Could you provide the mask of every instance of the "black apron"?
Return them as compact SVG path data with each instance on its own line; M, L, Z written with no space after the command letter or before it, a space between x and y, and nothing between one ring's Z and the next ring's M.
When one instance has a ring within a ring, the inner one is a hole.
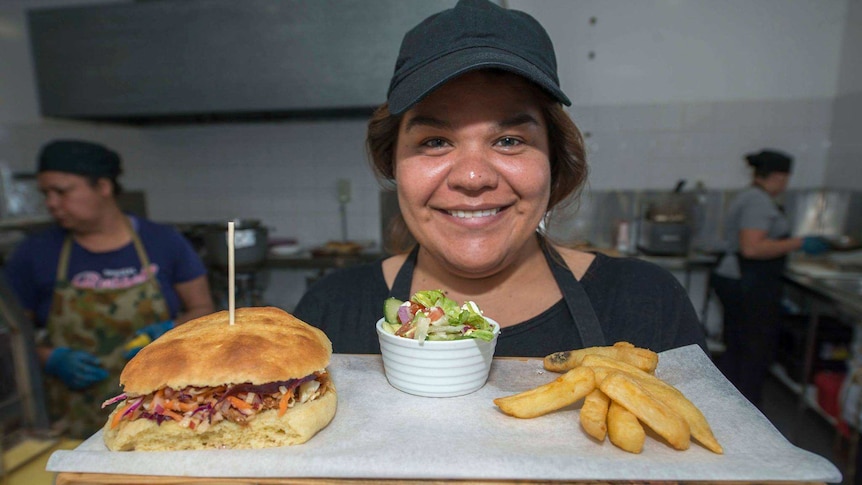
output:
M606 345L604 334L588 297L583 287L563 261L561 255L541 237L540 242L545 258L560 289L568 309L574 321L584 347L599 346ZM416 245L407 258L397 274L388 296L404 301L409 300L414 271L420 246Z
M786 265L787 256L764 260L750 259L737 252L740 276L739 280L713 275L712 284L724 309L724 327L723 331L726 350L717 360L718 367L746 398L756 405L760 405L763 385L776 354L779 337L781 318L781 302L783 294L783 275ZM790 234L782 234L778 238L787 238Z

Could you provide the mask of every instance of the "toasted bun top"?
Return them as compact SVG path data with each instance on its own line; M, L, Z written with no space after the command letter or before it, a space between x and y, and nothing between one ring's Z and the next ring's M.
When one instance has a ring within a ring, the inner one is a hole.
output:
M178 389L188 386L208 387L249 382L256 385L302 377L323 369L328 365L332 351L331 342L323 332L280 309L272 307L251 307L235 309L235 325L229 325L229 311L222 311L195 319L178 326L143 348L125 367L119 379L125 393L132 396L147 394L163 387Z

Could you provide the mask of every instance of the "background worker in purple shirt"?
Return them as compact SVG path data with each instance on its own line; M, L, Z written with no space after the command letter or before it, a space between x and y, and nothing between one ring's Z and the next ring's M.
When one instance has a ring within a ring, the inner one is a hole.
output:
M24 240L9 258L4 269L6 279L33 320L38 333L37 352L45 371L49 412L56 425L70 436L85 438L100 428L107 418L107 412L99 410L101 402L119 393L119 373L133 353L128 344L140 336L154 340L177 324L212 312L214 308L204 265L189 243L173 228L123 213L115 198L121 189L117 179L121 172L120 156L100 144L76 140L58 140L44 146L38 158L38 184L55 225Z

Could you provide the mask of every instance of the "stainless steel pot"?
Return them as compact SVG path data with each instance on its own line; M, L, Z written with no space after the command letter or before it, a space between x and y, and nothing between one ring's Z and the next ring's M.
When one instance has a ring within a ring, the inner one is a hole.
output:
M258 220L243 219L234 221L234 266L237 271L255 269L259 267L265 262L268 248L268 228L262 226ZM222 268L228 268L228 235L227 224L221 225L214 224L208 227L204 233L205 258L208 264Z
M830 249L834 251L854 251L862 249L862 240L849 235L840 235L838 236L826 237L830 245Z

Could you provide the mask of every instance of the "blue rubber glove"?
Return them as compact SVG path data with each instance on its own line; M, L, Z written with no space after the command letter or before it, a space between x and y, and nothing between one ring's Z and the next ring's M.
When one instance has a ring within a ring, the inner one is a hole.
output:
M145 334L150 337L151 340L155 340L168 331L175 327L175 323L171 320L167 320L162 322L154 323L142 328L136 332L136 335L140 335Z
M822 254L828 251L831 247L829 243L825 238L818 236L804 236L801 249L805 254L814 256Z
M137 331L135 335L140 336L144 335L149 338L149 343L175 327L175 323L171 320L151 324ZM126 359L130 359L136 355L146 344L129 348L125 355Z
M109 373L101 365L97 357L85 351L75 350L65 347L54 348L51 353L45 367L46 372L61 379L68 388L75 390L79 390L87 388L107 378Z

